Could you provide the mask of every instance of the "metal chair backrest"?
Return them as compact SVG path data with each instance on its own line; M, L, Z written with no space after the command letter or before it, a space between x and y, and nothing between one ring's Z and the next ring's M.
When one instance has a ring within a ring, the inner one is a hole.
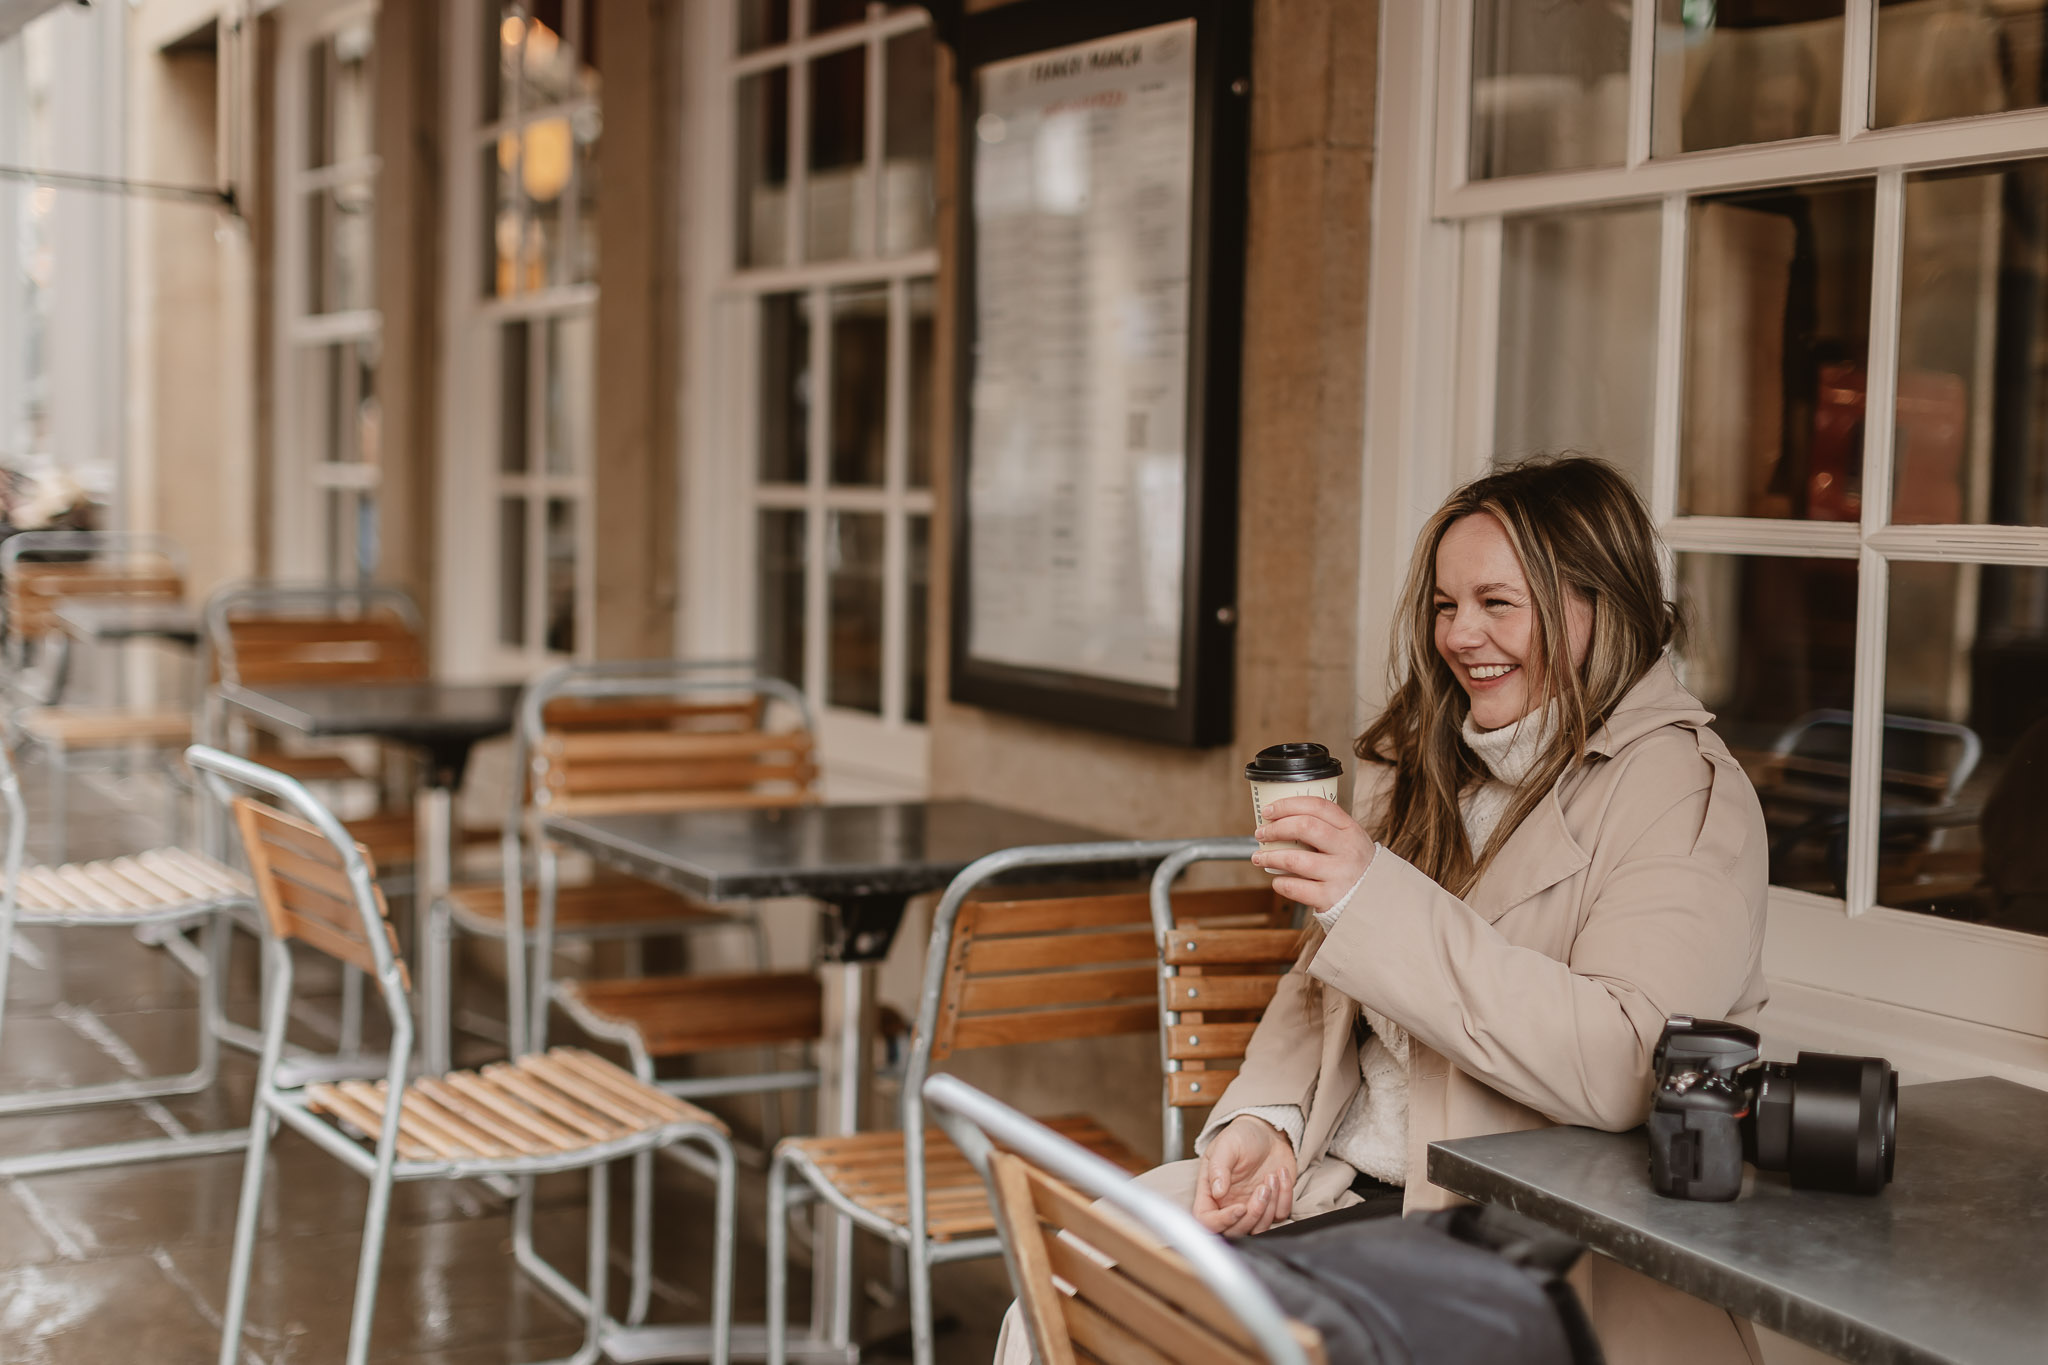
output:
M1188 1211L1132 1180L1127 1173L955 1077L940 1075L926 1081L923 1093L934 1117L983 1178L998 1221L1006 1262L1036 1360L1051 1365L1090 1361L1119 1365L1318 1365L1325 1357L1316 1331L1288 1318L1227 1243L1201 1226ZM1055 1275L1072 1287L1071 1295L1055 1287Z
M1882 717L1881 787L1887 792L1932 806L1951 805L1982 759L1982 739L1968 725L1889 713ZM1784 729L1772 746L1773 764L1779 778L1847 792L1853 717L1847 710L1823 709L1808 713Z
M429 664L419 609L409 594L397 587L314 584L240 583L218 590L205 605L205 636L221 683L253 686L422 680L428 676Z
M52 634L56 607L66 599L88 598L139 603L173 603L183 600L186 562L182 549L169 537L145 533L54 531L17 533L0 543L0 578L5 584L6 633L11 642L24 643Z
M1163 1070L1163 1160L1172 1161L1186 1157L1185 1112L1212 1107L1237 1071L1252 1034L1282 979L1301 953L1302 939L1295 908L1264 887L1265 906L1237 923L1194 923L1182 911L1170 888L1183 871L1196 862L1244 860L1258 849L1253 839L1195 841L1165 859L1154 874L1149 897L1153 932L1158 946L1158 1014Z

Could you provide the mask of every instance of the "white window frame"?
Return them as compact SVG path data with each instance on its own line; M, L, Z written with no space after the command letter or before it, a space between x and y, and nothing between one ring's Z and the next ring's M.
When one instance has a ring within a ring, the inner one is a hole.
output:
M271 558L274 577L296 579L325 579L331 564L356 562L356 548L329 545L328 495L345 491L374 502L381 484L382 467L375 461L331 462L315 459L302 440L309 428L310 406L326 400L322 387L304 383L300 363L306 353L337 345L381 341L382 315L375 306L315 314L309 306L308 197L332 186L367 180L377 194L382 162L377 153L314 169L304 166L307 131L306 56L310 49L357 21L375 24L379 0L303 0L279 7L279 36L275 72L277 218L276 222L277 304L272 431L273 472ZM375 566L357 564L360 578L374 576Z
M1765 957L1774 997L1765 1017L1767 1041L1777 1048L1820 1047L1885 1053L1913 1078L1993 1073L2048 1087L2048 938L1879 906L1875 877L1889 564L1899 562L2048 566L2048 527L1889 525L1905 174L1926 169L2048 155L2048 108L1880 130L1867 126L1876 0L1847 0L1841 134L1651 160L1649 150L1657 0L1635 0L1627 155L1623 166L1486 180L1467 179L1473 0L1418 0L1383 8L1370 301L1358 678L1370 690L1384 671L1381 655L1408 550L1423 521L1454 484L1483 470L1491 457L1502 216L1629 203L1662 204L1650 504L1673 551L1857 559L1859 567L1847 898L1840 900L1773 886ZM1876 210L1861 525L1678 515L1677 502L1689 194L1850 178L1875 178ZM1385 697L1374 693L1360 710L1361 724Z
M483 267L480 154L505 135L517 136L528 124L601 104L586 97L513 111L487 123L480 116L484 46L477 39L487 0L452 0L448 14L447 187L448 268L444 282L447 352L439 489L441 530L436 597L451 608L439 617L436 673L452 679L522 679L551 664L590 657L596 634L595 510L595 431L576 432L570 471L551 473L544 466L546 376L539 355L541 330L552 320L579 314L595 318L599 285L558 283L511 295L485 296L478 285ZM575 511L577 640L572 654L546 649L546 506L551 499L567 500ZM500 388L500 330L507 322L530 323L526 423L527 471L508 474L499 467L504 395ZM504 643L499 632L499 499L516 495L527 503L523 648ZM578 209L572 190L564 189L560 232L571 241ZM593 380L592 413L599 401Z
M735 267L735 87L745 75L868 44L864 196L855 210L871 216L866 241L879 249L883 208L883 60L887 39L925 27L929 17L914 8L811 36L803 31L805 5L796 5L790 42L737 56L734 0L686 10L686 46L696 64L686 119L692 131L684 176L689 374L683 396L685 532L678 638L685 654L703 657L751 656L757 652L755 603L759 512L777 508L806 511L805 692L818 716L827 790L832 796L922 795L928 782L928 725L904 720L909 555L907 517L935 515L935 491L907 486L909 287L916 280L937 281L938 249L804 263L808 170L807 83L793 79L783 209L789 265ZM829 484L830 296L834 287L886 285L890 315L885 476L882 487L842 487ZM878 716L828 705L826 516L837 510L884 514L882 714ZM778 293L804 293L810 298L809 358L812 392L806 436L807 480L803 485L761 485L753 477L758 446L758 300ZM936 541L929 541L931 578L939 574ZM927 717L941 702L935 688L927 693Z

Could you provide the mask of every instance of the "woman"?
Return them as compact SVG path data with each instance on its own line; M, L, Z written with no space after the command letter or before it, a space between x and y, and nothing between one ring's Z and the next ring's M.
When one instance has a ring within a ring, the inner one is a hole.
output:
M1280 894L1315 912L1304 950L1254 1033L1243 1065L1196 1144L1198 1158L1160 1168L1143 1179L1183 1199L1212 1230L1239 1236L1369 1199L1414 1211L1457 1202L1425 1179L1425 1147L1434 1140L1568 1123L1621 1131L1644 1120L1652 1051L1668 1014L1752 1020L1766 998L1760 963L1767 881L1765 824L1752 788L1664 657L1679 628L1676 610L1662 595L1655 533L1632 487L1604 463L1572 457L1534 461L1490 474L1455 493L1420 535L1393 646L1402 674L1391 702L1359 740L1358 818L1317 797L1275 802L1256 837L1306 846L1256 854ZM1574 1277L1612 1364L1759 1360L1748 1324L1596 1256Z

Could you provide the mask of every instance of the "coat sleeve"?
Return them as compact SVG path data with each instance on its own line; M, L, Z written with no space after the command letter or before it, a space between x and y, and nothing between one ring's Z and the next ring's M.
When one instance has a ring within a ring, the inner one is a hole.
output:
M1239 1110L1269 1106L1296 1106L1306 1116L1316 1089L1322 1048L1321 1010L1317 1009L1306 967L1310 952L1281 978L1274 997L1253 1032L1240 1072L1219 1098L1214 1113L1227 1115Z
M1596 850L1585 876L1599 878L1565 959L1512 942L1468 904L1383 847L1376 854L1357 898L1318 951L1309 969L1320 981L1393 1019L1465 1072L1556 1121L1621 1131L1642 1121L1647 1110L1650 1060L1664 1021L1674 1010L1720 1018L1737 1002L1751 978L1761 933L1761 888L1744 889L1751 872L1761 881L1761 848L1749 847L1747 809L1718 760L1706 759L1698 781L1658 795L1622 789L1628 804L1626 850ZM1742 808L1711 810L1722 799Z

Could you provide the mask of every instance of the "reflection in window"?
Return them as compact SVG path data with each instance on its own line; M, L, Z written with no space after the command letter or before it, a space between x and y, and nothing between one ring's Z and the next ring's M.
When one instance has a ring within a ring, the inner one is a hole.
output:
M805 686L805 586L807 561L804 512L765 509L760 514L756 560L758 565L756 649L760 667L766 675L784 679L800 689Z
M830 478L835 485L879 487L884 481L886 466L886 412L889 311L886 285L865 285L831 291L832 335L830 427Z
M1830 896L1840 896L1846 846L1847 772L1847 730L1829 717L1847 716L1853 696L1857 569L1856 561L1688 553L1678 556L1677 579L1680 600L1691 619L1691 636L1680 655L1680 671L1689 689L1716 715L1713 727L1743 764L1764 803L1770 841L1770 882Z
M2048 351L2048 163L2031 161L1909 176L1906 182L1896 443L1891 521L1904 524L1977 523L2048 526Z
M867 48L861 45L819 58L809 64L809 150L806 216L806 257L812 261L872 255L870 187L865 167Z
M932 409L935 396L933 359L934 335L934 285L927 277L912 281L907 285L910 333L909 401L907 442L908 450L907 485L913 488L929 488L931 480L932 448Z
M2048 31L2048 0L1999 0L1993 4L1957 4L1949 0L1881 0L1877 11L1871 125L1883 127L2037 107L2048 101L2048 71L2042 60Z
M565 499L551 499L547 502L545 531L546 581L544 636L546 649L553 653L574 654L577 642L577 595L576 590L578 537L574 505Z
M912 724L923 723L927 720L928 667L927 662L930 571L930 517L916 516L907 519L908 541L908 561L905 646L906 690L904 704L904 719Z
M500 498L499 529L499 591L498 634L501 644L520 649L526 644L526 600L527 560L526 537L527 520L525 499L516 497Z
M1874 193L1872 181L1809 185L1697 199L1690 206L1680 510L1705 515L1856 521L1860 515L1865 367L1868 345Z
M882 679L884 519L880 513L831 512L827 524L828 609L827 698L828 705L879 714L882 708Z
M1844 0L1659 0L1651 137L1655 156L1837 133L1840 126Z
M745 76L736 83L736 162L738 181L735 198L737 262L744 266L781 265L788 257L785 205L788 180L788 131L789 69L777 67Z
M1474 7L1470 174L1473 179L1620 164L1626 159L1630 9L1601 0L1575 0L1537 5L1524 0L1478 0Z
M1878 857L1878 901L1883 905L2048 934L2048 693L2039 682L2048 660L2048 569L1933 563L1900 563L1892 566L1885 692L1885 763Z
M808 477L808 417L810 393L808 295L790 293L766 295L760 300L759 397L760 481L771 483L803 483Z
M1661 225L1661 211L1654 206L1521 216L1503 221L1494 452L1507 460L1547 451L1569 450L1606 459L1647 489L1653 428L1654 360Z
M935 58L931 28L924 27L888 40L885 53L884 170L881 253L895 255L932 246L936 212L933 164L935 140Z

